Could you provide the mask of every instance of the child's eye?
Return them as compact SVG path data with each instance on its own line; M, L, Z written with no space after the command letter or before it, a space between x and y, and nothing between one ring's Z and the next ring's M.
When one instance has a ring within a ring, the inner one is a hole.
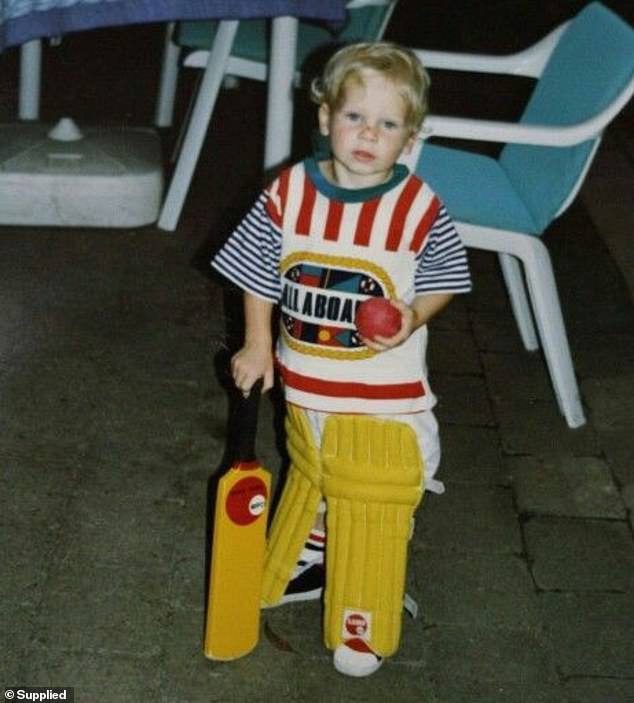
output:
M383 123L384 128L391 130L397 129L400 126L395 121L389 120L385 120Z
M361 120L361 116L359 113L355 112L346 112L345 116L347 120L353 122L357 122Z

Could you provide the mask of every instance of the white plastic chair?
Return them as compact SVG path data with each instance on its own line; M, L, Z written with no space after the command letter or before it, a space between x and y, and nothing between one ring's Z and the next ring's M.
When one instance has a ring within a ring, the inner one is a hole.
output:
M634 30L600 3L594 2L532 47L517 54L505 56L472 55L420 50L415 52L428 68L534 77L537 81L519 124L434 115L428 116L423 129L423 142L404 160L440 195L454 219L466 246L497 253L522 341L527 350L537 350L541 342L559 407L572 429L585 423L550 256L539 235L572 203L580 188L601 140L602 131L628 102L634 92ZM434 136L506 143L498 159L428 143Z
M205 68L175 168L158 222L158 227L170 231L175 230L186 197L223 78L227 75L263 80L267 80L268 53L267 24L260 20L249 20L244 22L224 21L217 23L182 23L182 41L187 45L187 34L194 35L199 27L206 31L203 41L212 45L211 53L207 48L193 51L185 60L185 65ZM381 38L398 0L351 0L347 3L348 21L338 34L334 35L325 27L306 22L299 22L295 65L302 67L303 59L316 49L337 43ZM166 41L163 70L157 105L156 124L161 126L170 123L177 75L179 50L175 44L176 34L174 27L169 27ZM265 149L265 168L277 165L270 162Z

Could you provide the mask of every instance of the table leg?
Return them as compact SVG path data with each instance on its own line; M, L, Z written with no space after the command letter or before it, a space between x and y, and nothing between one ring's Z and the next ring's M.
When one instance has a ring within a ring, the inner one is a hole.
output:
M18 117L22 120L35 120L39 119L42 45L41 41L36 39L25 43L21 46L20 53L19 94Z
M158 127L168 127L172 126L173 113L179 70L179 64L181 49L173 40L176 26L176 22L169 22L166 27L159 88L154 123Z
M272 24L271 49L269 67L267 109L264 164L265 170L278 166L290 156L292 141L293 107L293 83L295 71L298 24L297 18L284 16L273 19Z
M158 228L170 231L175 230L187 194L206 134L216 100L222 81L238 27L238 21L233 20L220 22L200 85L181 151L169 187L158 222Z

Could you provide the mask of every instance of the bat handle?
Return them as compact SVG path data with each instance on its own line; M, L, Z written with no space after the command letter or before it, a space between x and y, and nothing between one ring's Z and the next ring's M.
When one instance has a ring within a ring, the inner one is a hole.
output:
M259 378L251 389L248 397L241 396L236 406L234 417L235 425L237 436L235 447L235 459L241 461L254 461L256 457L255 450L255 444L257 428L259 404L263 382L263 379Z

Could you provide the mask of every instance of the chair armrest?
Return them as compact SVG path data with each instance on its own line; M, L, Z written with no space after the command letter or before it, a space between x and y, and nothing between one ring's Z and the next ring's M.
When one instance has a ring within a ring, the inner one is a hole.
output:
M504 55L470 54L464 53L417 49L412 49L426 68L485 73L492 73L531 77L536 78L540 76L546 63L568 23L568 21L558 27L532 46L517 53Z
M439 115L428 115L421 130L420 136L424 139L435 137L444 137L484 141L560 147L571 146L599 136L603 130L627 103L634 93L634 76L617 97L601 112L586 121L569 125L554 125L502 122L504 121L480 120Z
M587 139L598 136L598 131L589 128L589 122L568 126L560 126L516 123L488 120L478 120L438 115L428 115L421 131L421 136L424 140L435 137L443 137L478 141L564 147L577 144ZM595 124L592 119L590 123Z
M568 127L559 127L488 120L481 120L430 114L426 118L412 149L409 154L402 154L399 160L411 170L415 169L426 140L437 138L446 138L507 144L511 143L544 146L569 146L585 140L577 137L579 125Z

